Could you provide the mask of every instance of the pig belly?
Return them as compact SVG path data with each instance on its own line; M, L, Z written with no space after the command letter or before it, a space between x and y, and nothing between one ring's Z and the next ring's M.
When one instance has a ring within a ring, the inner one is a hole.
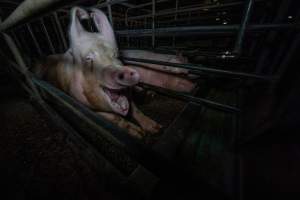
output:
M194 89L195 85L195 84L188 80L178 76L166 73L164 73L153 70L142 68L143 67L129 66L132 68L136 70L140 75L140 82L171 90L181 92L190 92Z

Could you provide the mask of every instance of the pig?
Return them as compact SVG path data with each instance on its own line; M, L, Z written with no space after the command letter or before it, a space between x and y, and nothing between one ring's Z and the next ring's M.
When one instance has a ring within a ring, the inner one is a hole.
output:
M106 119L114 123L120 127L128 130L128 133L135 137L140 138L147 133L157 133L163 127L156 122L143 114L137 107L125 94L125 90L137 84L140 79L140 75L136 70L123 65L118 58L118 49L112 28L107 18L103 12L94 8L90 9L90 14L85 10L79 7L73 7L71 10L71 20L69 30L70 48L63 54L50 55L40 64L35 67L34 72L37 76L51 83L64 91ZM80 19L92 18L98 32L88 32L83 28ZM124 119L129 113L139 126Z
M182 54L178 52L176 55L168 54L162 54L147 50L129 49L123 49L125 50L121 50L120 54L124 57L134 58L141 59L147 59L159 61L174 63L187 63L188 59L187 58L182 56ZM188 70L180 68L167 66L160 65L147 63L143 63L132 61L126 61L129 63L134 65L135 64L144 66L148 68L165 72L173 74L184 74L184 75L188 74Z
M179 92L184 92L188 93L192 92L195 87L194 83L188 79L188 70L186 69L179 68L148 63L144 63L132 61L127 61L127 63L131 65L128 66L139 72L141 80L141 82L163 88ZM124 57L143 59L147 59L175 63L186 63L188 59L179 54L175 55L155 53L155 52L144 50L140 50L134 49L136 50L122 50L120 54Z

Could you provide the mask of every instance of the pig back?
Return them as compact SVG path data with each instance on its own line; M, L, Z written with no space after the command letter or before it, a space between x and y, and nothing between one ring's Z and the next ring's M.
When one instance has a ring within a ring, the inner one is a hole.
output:
M33 73L37 75L37 77L38 77L50 83L66 92L69 90L72 77L72 70L75 70L74 65L73 67L71 66L72 62L72 60L68 55L64 54L58 54L54 55L51 55L40 61L36 66L33 71Z

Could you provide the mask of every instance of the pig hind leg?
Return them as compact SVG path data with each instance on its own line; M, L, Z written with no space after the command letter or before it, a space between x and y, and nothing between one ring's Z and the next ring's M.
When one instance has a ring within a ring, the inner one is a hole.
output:
M146 116L138 109L134 103L131 103L132 113L133 118L135 119L142 128L144 130L149 133L154 134L154 133L158 133L162 127L162 126L153 120Z

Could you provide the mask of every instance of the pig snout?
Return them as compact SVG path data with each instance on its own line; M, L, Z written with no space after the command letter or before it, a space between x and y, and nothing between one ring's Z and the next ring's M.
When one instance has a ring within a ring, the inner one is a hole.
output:
M140 77L139 73L135 70L128 67L122 67L122 69L118 70L117 74L116 75L116 80L119 84L127 86L131 86L135 85L140 81Z

